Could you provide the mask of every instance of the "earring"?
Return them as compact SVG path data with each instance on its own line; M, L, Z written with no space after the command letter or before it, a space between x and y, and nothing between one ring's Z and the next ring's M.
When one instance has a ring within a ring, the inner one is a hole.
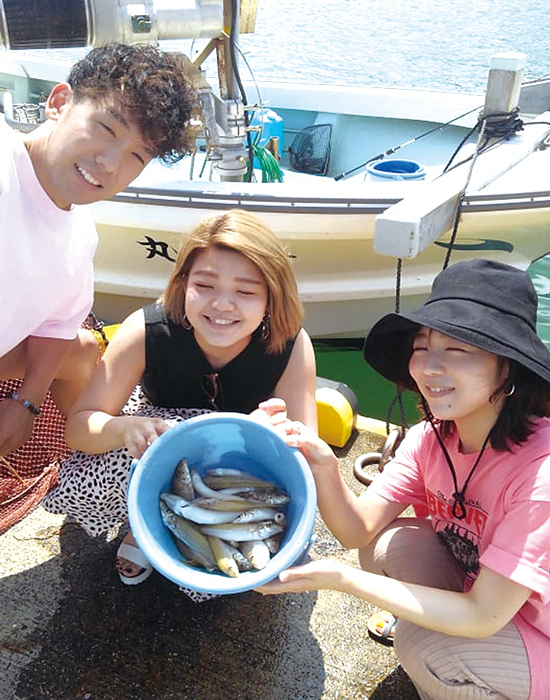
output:
M190 322L189 321L186 313L185 312L182 320L182 324L181 324L184 329L185 330L189 331L193 328Z
M260 340L267 341L270 335L270 316L266 313L260 325Z
M514 394L516 388L514 383L512 383L509 390L504 392L504 396L509 397Z

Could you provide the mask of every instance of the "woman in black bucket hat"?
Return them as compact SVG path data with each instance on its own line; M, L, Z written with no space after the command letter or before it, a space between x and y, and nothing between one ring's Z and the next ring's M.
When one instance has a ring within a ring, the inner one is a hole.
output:
M310 463L316 482L321 516L344 547L358 549L362 571L334 561L316 561L281 573L278 580L260 589L264 593L331 588L353 594L385 610L369 622L370 635L388 644L394 643L399 660L413 681L422 700L468 700L503 697L512 700L548 700L550 684L550 394L550 354L536 333L537 295L527 274L507 265L484 259L454 264L436 277L429 300L416 312L385 315L370 331L364 346L364 357L382 376L419 393L425 419L410 428L392 460L358 499L345 484L332 451L307 428L295 423L286 426L288 444L300 448ZM411 505L416 517L398 517Z
M373 368L388 379L406 388L414 388L414 382L408 373L407 337L421 326L425 326L489 352L517 362L546 381L550 383L549 353L536 331L537 295L529 277L525 272L507 265L488 260L473 260L452 265L435 278L430 296L422 307L412 312L386 315L373 328L365 340L364 357Z

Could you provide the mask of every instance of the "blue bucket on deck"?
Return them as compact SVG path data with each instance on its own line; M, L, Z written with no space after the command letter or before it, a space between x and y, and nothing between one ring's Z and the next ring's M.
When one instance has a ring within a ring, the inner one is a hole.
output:
M317 505L315 484L309 467L304 457L297 449L291 448L271 429L243 414L233 413L213 413L189 419L165 432L150 446L136 464L130 480L128 495L129 522L137 544L154 568L174 583L201 592L224 594L241 592L255 588L277 577L279 573L301 559L311 545ZM202 474L209 468L230 467L241 469L276 484L291 496L286 512L287 522L280 548L263 570L241 573L236 579L219 572L211 572L187 565L179 552L172 535L162 522L159 505L160 492L169 491L176 464L184 457L190 466Z
M424 179L426 172L425 167L421 164L415 161L398 159L389 159L371 162L365 168L373 180L415 180Z

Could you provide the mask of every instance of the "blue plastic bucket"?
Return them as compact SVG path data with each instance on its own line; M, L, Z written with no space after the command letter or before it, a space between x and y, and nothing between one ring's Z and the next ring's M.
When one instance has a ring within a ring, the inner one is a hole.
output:
M274 431L243 414L231 413L213 413L189 419L161 435L147 450L135 466L130 482L128 493L129 522L137 544L154 568L174 583L197 591L222 594L236 593L252 589L273 579L282 571L298 561L309 548L314 527L317 505L315 484L309 467L304 457L298 450L289 447ZM220 572L210 572L186 565L170 532L162 522L159 505L160 493L169 489L177 462L183 458L202 475L208 468L223 467L238 468L275 483L289 494L291 499L287 507L287 524L279 550L264 569L242 573L236 578L229 577Z
M427 173L424 166L416 161L397 159L388 159L373 162L368 164L366 169L372 179L391 180L410 180L423 179Z

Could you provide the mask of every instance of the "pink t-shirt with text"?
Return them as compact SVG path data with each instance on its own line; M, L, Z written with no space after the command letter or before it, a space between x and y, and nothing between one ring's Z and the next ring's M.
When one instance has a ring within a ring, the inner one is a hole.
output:
M450 470L430 424L425 421L411 428L395 456L368 489L389 501L414 506L417 513L428 514L434 527L467 574L466 589L471 586L482 565L532 590L532 594L513 619L524 639L529 658L532 677L531 700L547 700L550 686L550 527L550 419L537 419L535 432L520 446L515 446L511 452L499 452L488 446L467 486L465 497L466 517L460 520L452 516L454 486ZM456 433L445 442L456 471L458 486L460 490L478 455L461 453Z

